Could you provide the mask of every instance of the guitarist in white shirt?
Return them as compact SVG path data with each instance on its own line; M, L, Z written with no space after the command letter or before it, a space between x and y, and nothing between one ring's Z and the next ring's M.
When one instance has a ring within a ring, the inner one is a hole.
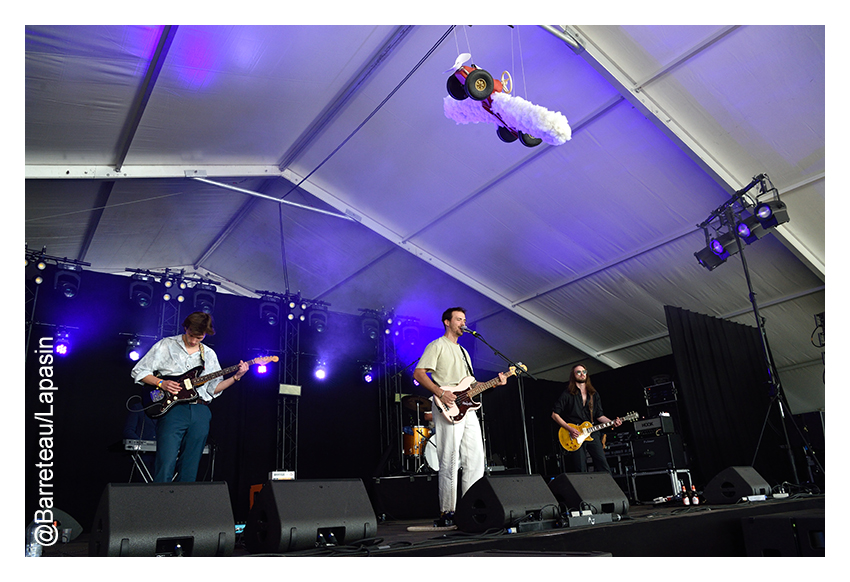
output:
M622 426L622 419L618 418L612 421L604 415L601 397L591 383L585 366L578 364L573 367L568 387L560 396L553 409L551 417L559 426L567 430L574 439L578 439L580 433L576 427L588 421L592 424L609 423L614 427ZM590 454L594 464L594 472L605 471L610 473L601 438L585 440L580 449L573 451L563 451L566 464L564 472L587 472L586 454Z
M198 398L191 403L176 405L157 421L157 452L154 478L155 482L171 482L177 472L177 481L195 481L204 447L208 436L211 414L208 405L214 398L241 378L248 370L248 364L241 361L235 374L226 379L215 378L198 389ZM180 385L174 381L160 376L176 376L200 364L204 366L204 374L215 372L221 369L217 356L212 349L202 343L205 336L215 334L212 315L201 312L194 312L183 321L184 333L179 336L166 337L157 342L133 368L131 374L136 383L143 384L168 393L177 394L180 390Z
M453 526L453 516L457 501L457 480L459 467L463 467L461 483L461 494L484 475L485 457L480 424L474 409L469 409L458 423L452 423L438 410L434 410L435 436L439 463L438 484L441 518L434 524L439 527ZM451 406L457 398L450 388L473 374L469 353L458 344L458 339L464 332L462 328L466 326L466 313L463 307L454 307L446 310L442 316L445 334L427 345L414 372L414 379L431 392L443 406ZM499 373L498 384L506 384L507 378L505 373Z

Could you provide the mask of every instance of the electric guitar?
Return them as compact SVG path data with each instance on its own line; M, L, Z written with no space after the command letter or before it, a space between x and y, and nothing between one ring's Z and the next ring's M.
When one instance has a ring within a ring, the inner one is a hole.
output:
M177 394L172 394L164 390L155 388L149 393L143 395L145 413L151 418L159 418L168 412L174 405L193 402L201 397L194 388L200 386L213 379L238 370L239 364L203 376L199 376L205 366L200 365L178 376L163 377L162 380L173 380L182 386ZM249 365L257 363L278 362L278 356L257 357L247 362Z
M580 425L567 423L572 427L578 430L580 434L577 438L573 438L569 431L565 428L560 428L559 433L559 440L562 447L569 451L577 451L585 440L593 440L590 436L592 433L603 429L612 426L615 421L593 425L588 420ZM623 422L633 421L639 418L637 412L631 412L622 417Z
M475 396L499 383L499 378L495 378L487 382L476 382L473 376L468 376L455 386L448 388L440 388L455 393L456 399L452 404L446 405L434 394L431 400L447 420L453 424L459 423L464 417L468 410L477 410L482 404L471 399ZM509 377L516 374L516 367L512 366L506 374ZM523 371L527 371L527 367L520 362L518 365Z

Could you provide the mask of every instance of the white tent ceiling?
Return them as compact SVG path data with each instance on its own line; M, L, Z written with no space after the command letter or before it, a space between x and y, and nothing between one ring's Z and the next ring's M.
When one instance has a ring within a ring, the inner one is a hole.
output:
M670 354L663 306L667 305L754 325L740 254L710 273L693 256L706 244L699 223L759 174L766 173L789 208L790 221L744 251L774 357L795 412L823 408L822 352L810 342L816 315L825 311L825 31L823 26L410 26L27 26L26 31L26 241L30 248L90 263L93 271L125 273L127 269L182 269L220 281L219 289L254 297L260 289L327 301L333 310L390 309L436 328L443 308L460 304L469 309L469 323L503 352L526 363L536 377L564 381L572 364L582 360L593 372ZM573 138L564 145L501 143L492 124L456 124L443 113L447 71L463 51L497 78L509 69L517 96L568 117ZM482 357L477 367L500 370L502 363Z

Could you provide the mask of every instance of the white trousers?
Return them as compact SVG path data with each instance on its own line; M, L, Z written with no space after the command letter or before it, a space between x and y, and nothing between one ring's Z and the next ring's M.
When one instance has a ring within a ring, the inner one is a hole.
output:
M437 411L434 416L437 453L439 462L438 487L441 512L454 512L456 508L458 488L457 484L459 467L463 468L461 483L461 495L465 494L471 485L484 476L485 456L480 423L474 410L469 410L461 422L453 424Z

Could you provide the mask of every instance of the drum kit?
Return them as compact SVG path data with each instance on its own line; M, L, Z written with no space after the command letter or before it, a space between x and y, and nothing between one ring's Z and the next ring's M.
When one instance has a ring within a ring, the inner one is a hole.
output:
M403 427L403 449L405 457L413 461L413 472L417 473L426 472L434 472L439 470L439 464L436 443L436 434L433 429L422 422L430 422L431 400L422 396L410 395L401 399L402 406L416 413L415 425Z

